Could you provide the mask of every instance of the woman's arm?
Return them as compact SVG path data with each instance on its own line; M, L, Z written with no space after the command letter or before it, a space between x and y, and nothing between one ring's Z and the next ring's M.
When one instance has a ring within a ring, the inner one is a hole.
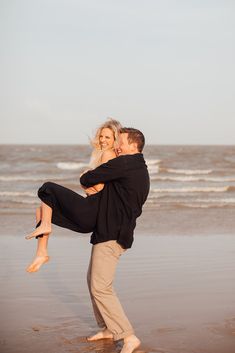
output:
M114 150L107 150L103 152L101 159L101 164L106 163L110 160L116 158L117 156Z

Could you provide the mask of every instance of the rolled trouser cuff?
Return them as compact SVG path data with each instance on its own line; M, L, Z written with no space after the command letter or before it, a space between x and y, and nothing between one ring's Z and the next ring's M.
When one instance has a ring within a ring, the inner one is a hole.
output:
M134 331L132 330L128 330L130 331L126 331L119 334L113 334L114 341L121 340L119 339L124 339L124 338L134 334Z

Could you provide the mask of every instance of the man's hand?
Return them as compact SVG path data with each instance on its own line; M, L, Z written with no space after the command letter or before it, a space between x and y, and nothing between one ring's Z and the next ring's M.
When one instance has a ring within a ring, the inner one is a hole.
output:
M97 190L93 187L88 187L88 188L84 186L81 184L80 185L85 192L88 196L97 193ZM84 170L80 175L80 177L84 174L90 170L91 169L86 169L88 170Z
M93 186L89 187L88 188L82 185L81 186L84 190L87 195L92 195L99 192L100 191L104 188L104 184L102 183L100 183Z
M81 186L84 190L87 195L92 195L98 192L97 191L94 187L88 187L88 188L82 185Z
M97 190L93 187L88 187L90 188L85 188L85 191L88 196L91 195L98 193L97 192Z

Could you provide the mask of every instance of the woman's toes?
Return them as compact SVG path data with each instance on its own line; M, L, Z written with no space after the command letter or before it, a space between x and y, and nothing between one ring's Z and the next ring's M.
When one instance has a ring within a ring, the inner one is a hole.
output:
M31 233L26 236L25 239L32 239L32 238L37 236L39 235L50 234L52 230L51 228L39 227L40 228L36 228L36 230L35 230Z
M47 263L49 260L49 256L36 256L36 257L32 264L29 265L26 270L28 272L37 272L43 264Z
M44 235L42 234L30 234L28 235L24 238L28 240L33 238L34 237L38 236L39 235Z
M33 265L31 265L33 264L29 265L26 269L27 272L31 272L32 268L33 270Z

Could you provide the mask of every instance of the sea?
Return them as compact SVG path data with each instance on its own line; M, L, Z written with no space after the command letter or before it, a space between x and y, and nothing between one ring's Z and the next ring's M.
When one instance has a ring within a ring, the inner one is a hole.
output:
M156 209L176 210L181 208L202 209L215 208L220 209L235 208L235 146L212 146L176 145L147 145L144 150L144 155L149 172L151 185L148 199L144 207L148 209ZM87 169L91 150L90 145L0 145L0 213L29 213L41 202L37 195L38 188L46 181L52 181L67 187L80 194L84 195L79 182L80 174Z
M132 248L123 254L116 273L115 286L131 322L142 342L139 352L198 353L235 353L235 317L234 313L235 301L235 261L235 146L185 146L147 145L144 150L144 156L149 170L151 185L149 196L137 221ZM33 347L34 353L45 351L52 353L77 352L95 352L112 353L120 349L109 342L87 343L85 336L95 333L97 329L87 287L86 276L91 250L90 235L76 232L54 225L49 242L50 261L36 273L25 272L34 255L37 242L24 239L36 226L35 211L41 201L37 195L38 188L46 181L53 181L85 196L79 182L80 175L88 166L91 149L88 145L0 145L0 246L3 250L0 259L1 304L0 353L31 353Z

